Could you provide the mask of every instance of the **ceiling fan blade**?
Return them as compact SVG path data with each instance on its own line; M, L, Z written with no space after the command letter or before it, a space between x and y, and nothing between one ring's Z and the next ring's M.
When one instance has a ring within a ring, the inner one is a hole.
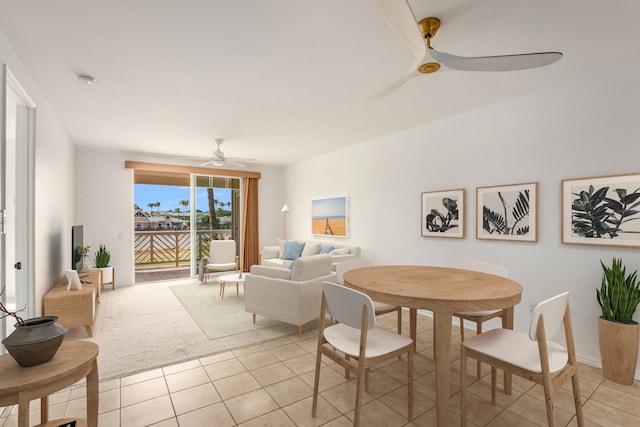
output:
M389 85L370 97L363 100L357 103L356 105L359 106L368 104L383 98L387 96L398 89L408 81L412 78L418 76L420 73L414 67L410 73L404 77L400 79Z
M432 49L430 53L436 61L449 68L462 71L515 71L535 68L549 65L559 60L563 55L559 52L546 52L508 55L479 57L463 57L447 53L437 51Z
M405 0L375 0L381 14L398 38L410 48L414 55L414 69L418 66L425 56L427 49L424 38L419 29L414 15L407 1Z
M227 163L231 163L236 164L243 167L247 167L250 163L251 164L259 162L255 159L249 158L229 157L226 157L225 160Z

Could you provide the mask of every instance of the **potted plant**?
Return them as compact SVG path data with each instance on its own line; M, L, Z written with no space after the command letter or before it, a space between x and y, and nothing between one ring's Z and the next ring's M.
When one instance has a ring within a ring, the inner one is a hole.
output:
M107 284L111 284L114 290L114 268L109 265L110 259L110 251L106 249L105 245L100 244L98 249L94 255L94 259L95 267L102 271L102 285Z
M628 385L633 384L637 361L640 332L640 325L632 319L640 301L640 285L637 278L637 270L632 273L627 274L621 259L614 258L611 267L605 266L601 260L603 274L600 289L596 289L597 300L602 310L602 315L598 320L598 324L600 348L604 377L615 382Z
M89 264L87 263L87 259L90 250L90 246L77 246L74 255L74 262L76 265L78 271L86 272L89 268ZM78 266L79 261L80 265Z

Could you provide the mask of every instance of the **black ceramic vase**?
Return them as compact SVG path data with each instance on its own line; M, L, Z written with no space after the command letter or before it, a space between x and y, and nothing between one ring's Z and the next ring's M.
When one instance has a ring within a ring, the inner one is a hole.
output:
M20 366L26 367L38 365L46 362L52 359L63 341L65 335L68 331L68 328L58 323L56 316L45 316L24 320L24 325L15 324L15 329L11 334L2 341L8 352Z

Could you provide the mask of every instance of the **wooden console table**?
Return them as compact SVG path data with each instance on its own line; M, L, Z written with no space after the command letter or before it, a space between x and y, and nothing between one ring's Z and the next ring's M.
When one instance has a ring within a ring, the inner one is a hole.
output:
M81 281L90 283L82 283L84 289L80 290L71 290L67 291L67 282L66 277L61 278L44 297L44 316L57 316L59 323L69 328L79 327L84 326L89 336L92 336L92 327L96 311L96 305L99 301L102 285L102 272L98 269L90 269L89 272L80 273Z
M63 341L58 351L52 359L46 363L27 368L19 366L9 354L0 355L0 407L18 404L18 427L29 427L29 410L30 400L41 399L41 415L40 426L58 426L75 419L68 419L48 420L48 395L72 385L86 376L87 420L77 420L77 427L85 425L89 427L98 427L98 408L99 402L97 357L99 349L95 343L83 341Z

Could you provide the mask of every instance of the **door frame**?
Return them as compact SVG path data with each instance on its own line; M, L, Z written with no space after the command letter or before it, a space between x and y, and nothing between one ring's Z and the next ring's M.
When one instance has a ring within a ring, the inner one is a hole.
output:
M0 187L3 191L0 201L0 209L4 210L6 206L5 191L7 173L5 164L7 143L7 102L10 97L17 106L16 117L16 145L15 149L16 169L15 175L16 212L16 235L21 237L16 240L15 259L22 263L22 273L16 276L16 298L19 308L24 306L24 313L20 315L25 318L34 317L36 313L35 294L35 258L34 254L35 204L35 127L36 107L31 98L19 83L6 64L2 64L2 74L0 84ZM13 272L13 266L8 266L2 261L3 267L0 267L0 283L6 283L6 276L9 271ZM6 239L3 235L0 239L0 258L4 261L6 250ZM6 318L0 323L1 335L5 335L6 327Z

